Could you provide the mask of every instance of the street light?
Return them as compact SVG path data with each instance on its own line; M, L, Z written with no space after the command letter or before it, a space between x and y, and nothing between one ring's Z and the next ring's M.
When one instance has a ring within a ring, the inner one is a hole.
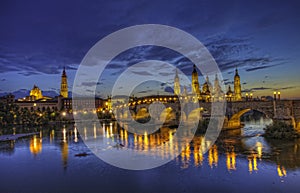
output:
M280 100L280 98L281 92L276 93L278 94L278 100Z
M276 92L275 90L273 94L274 95L274 99L276 102Z

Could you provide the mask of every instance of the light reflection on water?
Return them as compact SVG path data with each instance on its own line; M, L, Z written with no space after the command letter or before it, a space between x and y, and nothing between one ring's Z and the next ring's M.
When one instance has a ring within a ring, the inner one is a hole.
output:
M114 123L103 123L102 128L93 127L91 133L86 127L81 137L85 139L94 138L107 138L112 139L117 143L109 148L121 149L124 147L130 148L136 151L140 151L167 159L171 155L179 153L179 155L174 161L166 165L178 166L181 171L185 170L198 173L200 171L211 175L209 171L213 172L217 172L224 178L232 177L231 175L236 173L237 176L242 175L245 179L250 178L252 174L275 175L281 179L289 177L289 172L299 180L300 169L300 152L299 148L300 141L290 142L286 142L270 140L265 140L261 135L263 132L263 126L267 123L259 121L259 124L252 122L246 123L245 127L240 130L236 130L223 132L215 144L209 149L207 153L203 153L203 136L199 135L195 136L190 144L188 142L185 150L179 152L178 144L172 138L177 129L161 128L160 132L152 134L137 135L129 133L126 129L120 128ZM37 160L43 160L46 168L49 164L56 165L58 160L64 171L68 171L67 168L80 167L92 163L96 163L95 158L81 140L76 126L71 125L58 128L43 129L37 134L30 137L20 139L15 141L0 142L0 156L1 160L8 157L15 159L21 159L19 155L23 155L27 148L32 154L32 158L27 158L28 164L44 164ZM169 141L168 150L159 152L154 151L155 147L160 145ZM56 157L47 156L54 151L59 152L60 156ZM15 171L18 175L22 176L22 172L28 172L25 167L19 172ZM102 167L111 168L107 165L102 163ZM222 173L224 168L228 173ZM10 165L6 161L4 165ZM19 132L13 129L13 132ZM175 179L180 176L174 176Z

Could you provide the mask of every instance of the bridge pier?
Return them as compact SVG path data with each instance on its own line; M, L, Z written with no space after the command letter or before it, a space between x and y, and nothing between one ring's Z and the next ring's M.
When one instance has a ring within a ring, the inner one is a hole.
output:
M296 127L295 127L297 131L299 131L300 133L300 122L298 122L297 124L296 122Z
M232 119L228 120L226 116L226 118L224 122L223 128L226 130L227 129L234 129L241 128L242 126L241 121L238 119Z

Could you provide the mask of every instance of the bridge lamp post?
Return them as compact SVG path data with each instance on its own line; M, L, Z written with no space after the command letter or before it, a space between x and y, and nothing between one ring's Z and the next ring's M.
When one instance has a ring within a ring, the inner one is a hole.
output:
M253 93L250 93L250 99L252 102L253 94Z
M246 93L246 101L248 101L248 93Z
M274 99L276 102L276 94L277 94L275 90L273 94L274 95Z
M278 96L278 100L280 101L280 98L281 92L277 92Z

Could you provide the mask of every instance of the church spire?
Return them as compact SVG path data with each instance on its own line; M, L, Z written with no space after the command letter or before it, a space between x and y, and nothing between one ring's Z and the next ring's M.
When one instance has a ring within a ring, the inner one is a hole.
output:
M235 76L239 76L237 67L236 66L235 72Z
M65 68L64 66L62 76L66 76Z
M197 73L196 66L194 63L193 68L193 72L191 73Z
M240 76L239 77L237 66L235 72L236 72L234 78L234 90L235 100L237 101L241 101L242 99L241 93L241 89Z
M176 95L180 95L181 92L179 79L178 72L177 68L176 71L176 72L174 80L174 94Z
M195 63L193 66L192 79L192 90L193 94L196 94L199 99L200 96L200 92L199 85L198 74Z
M64 66L61 78L61 82L60 95L64 97L64 98L68 98L68 90L67 77L65 69L65 68Z

